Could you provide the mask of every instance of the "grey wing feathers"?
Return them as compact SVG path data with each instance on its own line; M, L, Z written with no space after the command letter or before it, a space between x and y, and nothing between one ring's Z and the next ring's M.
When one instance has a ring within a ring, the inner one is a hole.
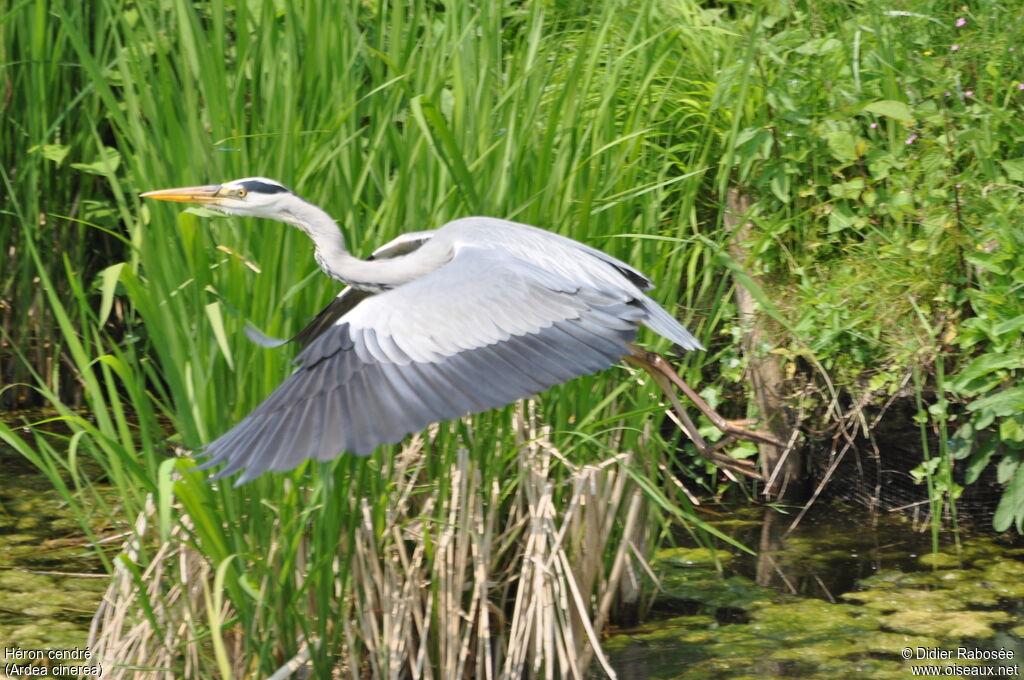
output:
M243 421L204 449L210 457L201 467L228 463L216 476L221 477L243 469L238 485L268 471L286 471L311 458L325 462L344 451L367 456L379 445L394 443L431 423L496 408L543 391L575 377L600 371L616 363L636 336L638 324L645 323L687 348L699 346L689 333L634 286L598 290L582 287L570 278L500 252L462 246L449 263L405 285L365 299L312 340L298 357L299 368Z

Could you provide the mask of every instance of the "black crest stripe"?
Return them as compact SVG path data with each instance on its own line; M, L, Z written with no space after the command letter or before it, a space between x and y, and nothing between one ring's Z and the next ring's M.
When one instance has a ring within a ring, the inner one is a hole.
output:
M259 181L257 180L250 180L239 183L248 191L266 194L271 194L287 192L290 191L283 186L277 184Z

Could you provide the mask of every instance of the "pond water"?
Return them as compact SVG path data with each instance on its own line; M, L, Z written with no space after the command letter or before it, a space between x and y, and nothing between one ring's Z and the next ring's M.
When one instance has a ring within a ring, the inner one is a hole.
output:
M108 581L101 564L82 535L79 523L45 477L15 452L0 445L0 477L4 482L0 487L0 646L24 649L74 649L84 647L91 618Z
M938 676L980 674L987 668L1005 677L1024 660L1024 550L984 535L962 534L958 551L951 536L943 536L940 553L932 553L930 533L919 531L901 515L870 516L864 511L819 505L792 534L784 535L791 517L755 506L701 511L705 521L760 553L755 557L723 544L716 550L687 546L661 551L654 563L663 587L649 620L641 626L607 632L606 650L621 680L648 678L703 680L857 678L908 678L915 673L912 667L932 666ZM31 649L80 649L85 645L91 616L108 582L101 566L81 537L79 525L47 480L16 454L0 448L0 474L6 482L0 489L0 645ZM589 677L604 677L594 665ZM964 655L1003 657L963 659Z
M1024 662L1024 550L988 537L963 534L959 550L950 536L942 536L940 553L932 553L930 533L917 531L902 515L869 516L865 511L821 506L788 536L784 535L792 517L753 507L725 511L709 523L760 553L754 557L737 550L684 547L662 551L655 562L664 589L655 606L655 618L638 627L610 632L606 648L621 680L648 678L700 680L858 678L903 678L931 674L940 677L986 675L1018 677Z

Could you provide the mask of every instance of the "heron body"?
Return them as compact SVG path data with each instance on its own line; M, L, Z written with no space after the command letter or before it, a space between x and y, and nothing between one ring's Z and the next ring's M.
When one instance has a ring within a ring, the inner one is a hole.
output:
M228 213L278 219L301 229L314 240L316 260L325 273L349 286L294 339L304 344L295 371L240 423L207 446L205 467L225 463L217 477L243 470L239 484L268 471L288 471L308 459L329 460L344 451L367 456L379 445L395 443L429 424L495 408L544 391L557 384L610 367L627 354L641 324L688 350L702 348L694 337L645 293L652 282L631 266L584 244L539 228L491 217L471 217L455 220L434 231L412 232L389 242L364 261L348 253L337 225L323 210L301 199L274 179L248 178L219 185L147 192L143 197L201 203Z

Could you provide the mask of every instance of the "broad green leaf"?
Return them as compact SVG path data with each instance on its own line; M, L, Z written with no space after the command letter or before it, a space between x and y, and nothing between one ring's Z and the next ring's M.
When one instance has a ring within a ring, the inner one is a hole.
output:
M974 483L988 466L991 459L998 447L998 439L994 436L988 438L973 452L967 465L964 482L969 485Z
M993 528L997 531L1005 531L1014 523L1020 533L1024 517L1024 466L1018 465L1012 479L1004 491L996 510L993 520Z
M829 215L829 222L828 233L834 233L839 232L852 226L856 223L857 218L847 206L837 202L833 207L832 211Z
M1024 181L1024 158L1018 158L999 161L1007 175L1007 176L1011 181L1020 182Z
M1024 367L1024 353L1016 352L1008 354L987 353L976 358L966 365L951 381L948 388L958 392L969 394L978 391L978 385L971 385L976 381L997 371Z
M1006 257L998 253L988 253L980 252L967 252L964 257L969 263L995 274L1004 274L1008 271L1005 265Z
M71 167L86 173L104 176L113 176L120 164L121 160L120 154L116 149L109 147L103 147L97 160L87 163L72 163Z
M914 115L908 105L902 102L893 100L882 100L870 103L864 106L863 110L868 112L902 121L910 121L914 119Z
M794 52L804 55L822 55L840 48L842 44L839 40L833 37L826 38L818 38L808 41L794 49Z
M1022 423L1024 416L1019 414L1015 416L1004 418L999 425L999 439L1005 442L1013 442L1017 444L1024 442L1024 423Z
M832 131L825 135L828 146L834 157L838 160L847 162L857 160L863 151L863 147L859 138L847 131Z
M865 179L858 177L846 182L833 184L829 186L829 193L836 198L857 199L865 186Z
M59 165L63 162L70 150L70 146L66 145L47 144L30 147L28 150L29 154L37 151L41 152L42 156L48 160L52 161Z
M1004 335L1010 333L1020 333L1024 328L1024 314L1016 317L999 322L992 327L993 332L997 335ZM1024 362L1017 367L1024 368Z
M1018 386L1005 389L976 400L967 405L967 409L972 412L986 410L996 417L1003 417L1014 414L1024 412L1024 386Z

